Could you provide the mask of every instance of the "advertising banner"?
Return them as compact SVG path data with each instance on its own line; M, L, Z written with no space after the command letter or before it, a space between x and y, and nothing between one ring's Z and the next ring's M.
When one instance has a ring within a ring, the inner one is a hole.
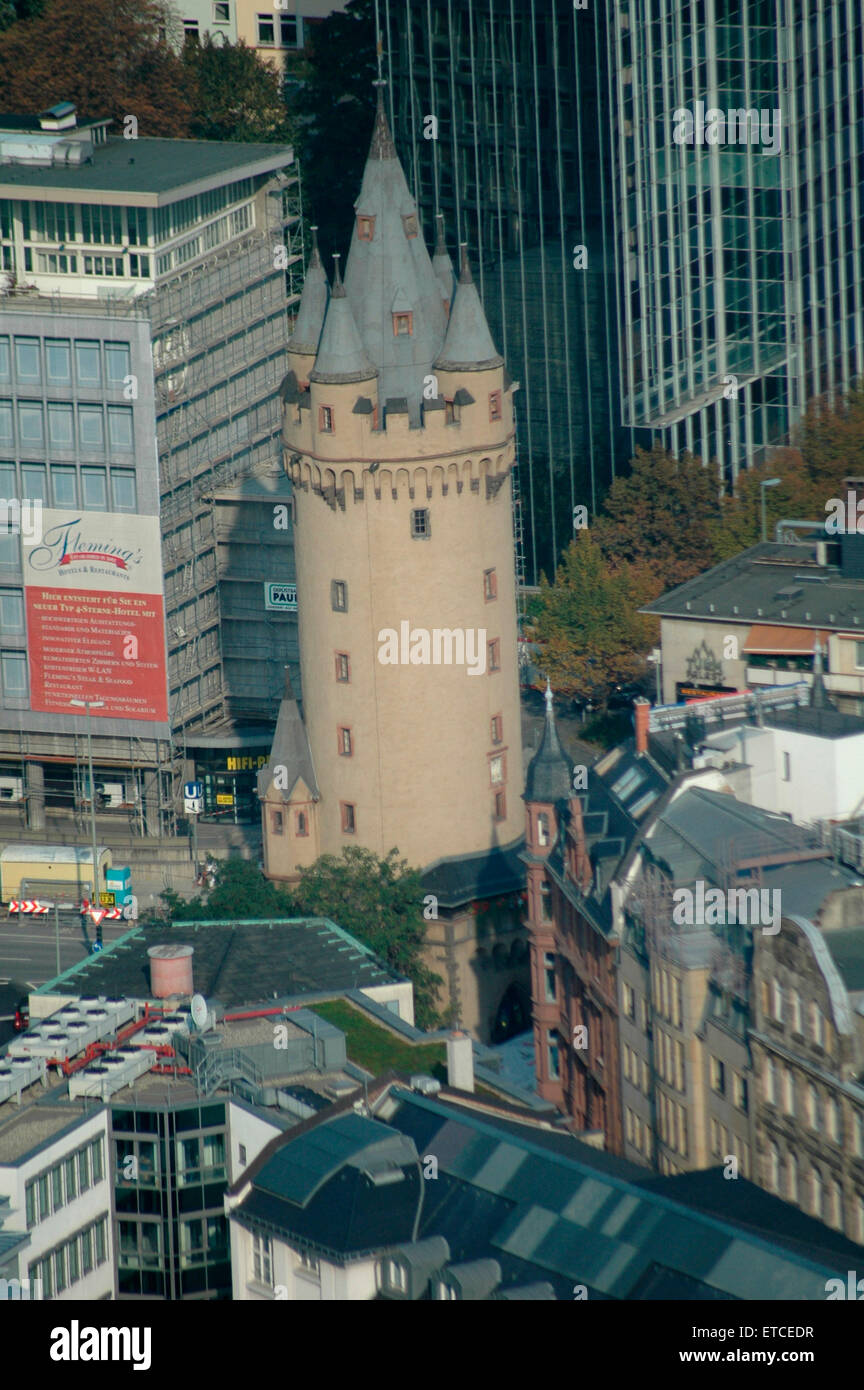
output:
M70 699L86 698L104 702L92 712L94 718L120 718L167 723L167 696L164 607L159 520L156 516L46 509L43 513L42 543L24 549L25 588L32 710L45 713L70 713Z

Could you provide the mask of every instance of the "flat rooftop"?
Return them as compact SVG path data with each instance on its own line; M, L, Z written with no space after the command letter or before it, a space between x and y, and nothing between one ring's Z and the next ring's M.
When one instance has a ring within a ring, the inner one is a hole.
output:
M160 944L193 946L192 969L194 990L223 1005L227 1011L254 1008L255 1002L396 984L402 979L379 964L372 952L328 918L298 918L292 919L184 922L140 926L107 944L100 954L87 957L55 981L49 981L36 993L68 996L89 993L152 1001L149 948Z
M37 196L41 193L49 198L56 189L58 200L99 201L102 194L125 194L133 205L158 206L238 179L274 172L293 163L293 149L283 145L141 137L133 141L115 138L95 147L92 162L73 167L26 164L0 164L0 197Z
M61 1106L34 1104L18 1106L7 1102L0 1111L0 1163L15 1163L44 1144L65 1128L77 1122L85 1113L85 1105L67 1101Z

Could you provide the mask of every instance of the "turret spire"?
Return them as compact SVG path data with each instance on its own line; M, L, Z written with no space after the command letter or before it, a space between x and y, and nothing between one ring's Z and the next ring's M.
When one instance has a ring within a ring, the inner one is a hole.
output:
M434 365L443 371L478 371L503 366L503 360L494 345L480 298L471 273L466 244L461 245L461 266L459 280L441 353Z
M539 747L528 767L524 797L525 801L554 804L562 800L568 800L572 794L573 764L561 746L554 717L553 694L548 677L545 698L546 711L543 736Z
M312 248L294 327L294 332L288 344L289 353L310 356L316 353L320 339L329 297L328 285L317 242L317 226L311 228L312 234Z

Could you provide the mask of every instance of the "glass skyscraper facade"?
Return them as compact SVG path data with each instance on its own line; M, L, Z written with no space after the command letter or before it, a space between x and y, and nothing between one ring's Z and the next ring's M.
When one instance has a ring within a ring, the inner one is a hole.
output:
M662 0L621 0L607 9L608 81L616 102L612 150L616 195L612 200L621 290L621 378L624 421L649 428L676 453L689 448L707 462L715 460L727 485L787 436L809 398L847 387L862 370L861 257L858 205L861 171L856 122L861 120L862 13L841 0L704 0L685 4Z

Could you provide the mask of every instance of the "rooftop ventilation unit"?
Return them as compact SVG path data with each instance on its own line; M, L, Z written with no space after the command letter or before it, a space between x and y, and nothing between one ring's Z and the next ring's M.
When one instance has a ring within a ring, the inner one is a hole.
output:
M104 1100L133 1082L148 1071L157 1062L156 1053L151 1049L138 1048L131 1057L126 1049L117 1053L105 1054L98 1063L83 1069L70 1078L69 1087L70 1098L83 1097L97 1097Z
M45 1059L41 1057L15 1058L13 1062L0 1065L0 1103L14 1096L19 1098L22 1091L37 1081L44 1079L47 1069Z

